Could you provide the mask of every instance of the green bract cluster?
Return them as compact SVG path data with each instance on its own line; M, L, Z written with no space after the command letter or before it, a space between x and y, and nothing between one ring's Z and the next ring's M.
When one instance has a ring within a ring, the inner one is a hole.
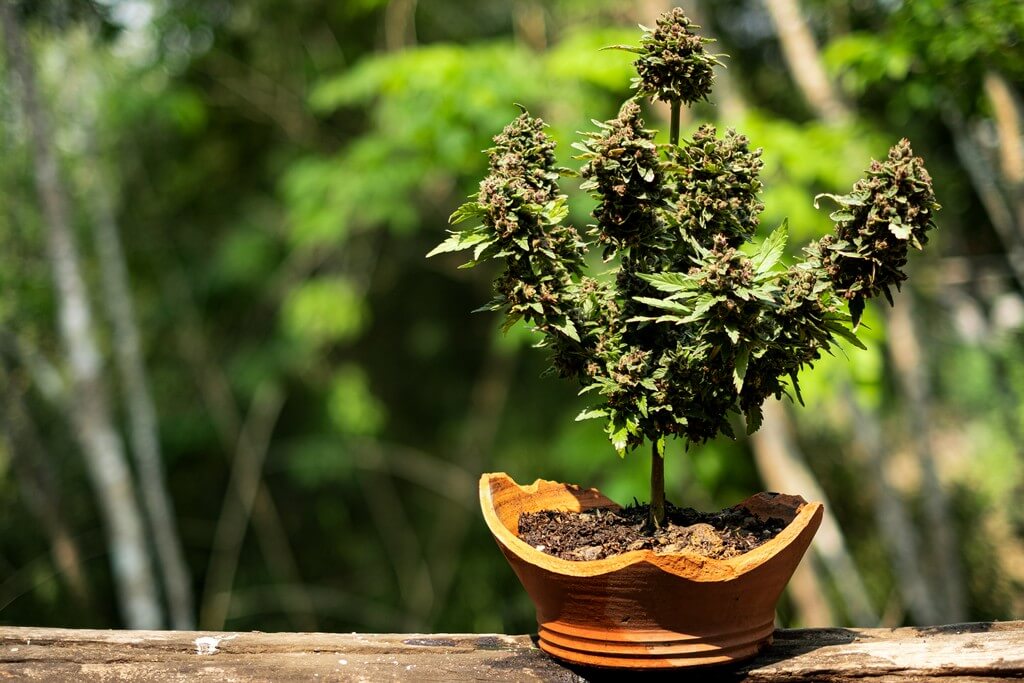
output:
M504 261L505 269L495 282L496 297L480 310L506 311L506 330L521 319L533 324L545 334L545 341L554 348L554 365L563 376L577 376L586 362L580 350L579 316L576 310L586 297L579 285L585 263L586 246L575 229L562 223L568 212L565 195L559 193L554 152L555 145L544 132L544 123L524 112L494 138L495 146L489 150L489 173L482 183L474 201L466 202L452 217L452 223L457 224L470 219L480 219L481 225L455 233L428 255L473 249L473 259L467 266L489 257Z
M832 198L841 207L830 216L837 223L835 237L828 236L820 241L820 258L838 293L849 302L855 326L859 320L866 298L874 297L881 291L892 304L891 286L899 287L907 276L902 270L906 263L908 250L911 245L920 250L927 241L927 232L934 227L934 214L940 207L934 197L931 178L921 159L914 156L908 140L904 138L890 150L886 162L873 161L865 178L855 184L852 192L846 195L818 195Z
M585 180L580 189L590 191L599 202L592 215L597 221L592 234L606 246L605 255L657 242L664 227L660 214L669 195L664 179L661 160L654 142L655 132L644 128L640 107L635 101L630 100L623 105L617 118L605 123L595 122L601 131L587 135L586 142L573 145L584 153L579 158L587 160L580 173Z
M637 91L638 96L649 97L668 103L679 102L689 105L700 100L706 100L711 91L714 77L712 68L720 63L716 56L706 52L704 45L715 41L698 35L692 30L700 27L692 23L678 7L664 14L659 18L654 29L641 26L644 31L639 47L625 46L613 46L618 49L624 49L640 55L634 63L638 76L633 81L633 86Z
M587 244L566 224L566 197L559 192L553 148L541 121L524 112L499 134L490 153L490 170L478 193L453 215L453 223L478 218L479 225L455 232L431 254L473 249L471 264L492 257L506 266L496 281L496 297L485 309L505 311L507 327L522 319L533 325L553 352L553 368L562 376L575 379L598 403L579 418L605 418L609 437L620 454L650 440L662 453L666 437L677 436L695 444L732 431L730 414L744 413L749 432L759 428L763 401L792 389L799 400L798 373L830 350L838 336L860 346L849 326L858 319L865 300L902 282L908 246L922 247L937 207L927 172L905 140L892 149L887 162L876 162L848 196L830 196L842 207L832 215L837 233L807 247L803 260L787 268L781 263L787 240L786 224L771 232L757 248L740 249L755 237L761 211L760 149L751 150L747 138L729 129L723 137L711 126L700 126L691 138L658 147L643 121L639 101L628 100L614 119L601 123L576 146L581 151L583 187L598 200L587 239L602 248L605 261L618 260L609 277L585 277ZM640 48L641 94L688 103L707 94L711 82L710 59L680 10L665 14ZM842 308L848 301L853 318Z
M730 129L724 138L718 138L715 127L702 124L689 143L673 149L671 158L676 168L678 198L676 202L677 219L685 235L707 248L711 247L715 236L724 235L731 246L738 246L752 238L759 224L759 215L765 207L757 198L762 186L759 176L763 163L760 158L761 149L749 150L747 138Z

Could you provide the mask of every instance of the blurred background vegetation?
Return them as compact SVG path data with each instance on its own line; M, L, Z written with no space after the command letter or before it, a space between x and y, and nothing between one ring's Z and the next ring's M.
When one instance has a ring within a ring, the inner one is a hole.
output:
M572 386L540 377L546 363L524 328L501 336L495 316L468 313L489 299L491 272L424 257L485 170L484 148L522 103L549 122L566 165L576 132L613 115L629 92L630 56L599 47L638 40L638 28L672 5L660 0L306 0L4 0L0 111L0 623L84 627L188 627L275 630L525 632L535 628L532 609L479 518L475 481L482 471L507 471L522 483L540 477L597 486L622 503L647 493L647 453L617 458L596 422L573 423L583 404ZM868 307L863 350L823 361L802 380L807 409L774 404L756 436L667 454L667 486L673 503L709 509L732 504L761 489L782 490L825 501L830 514L780 607L781 625L897 625L1024 617L1024 138L1024 5L1014 0L691 0L681 4L729 56L712 99L683 121L684 135L703 121L736 127L765 149L765 227L789 218L795 250L832 227L811 199L818 192L845 192L872 159L906 135L930 168L943 209L929 253L913 255L911 279L894 310ZM590 201L571 186L574 224L586 226ZM666 130L665 110L653 107L648 123Z

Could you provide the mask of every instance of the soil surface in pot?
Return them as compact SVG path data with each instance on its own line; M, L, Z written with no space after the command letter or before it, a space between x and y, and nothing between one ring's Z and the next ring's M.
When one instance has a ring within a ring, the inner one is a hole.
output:
M635 505L618 510L600 509L578 512L539 511L521 514L519 521L519 537L542 552L564 559L580 561L597 560L636 550L651 549L658 553L692 552L709 558L724 559L748 552L776 536L787 524L781 519L760 520L744 508L735 507L712 513L703 513L690 508L678 508L666 502L666 526L652 535L644 530L648 514L648 505Z

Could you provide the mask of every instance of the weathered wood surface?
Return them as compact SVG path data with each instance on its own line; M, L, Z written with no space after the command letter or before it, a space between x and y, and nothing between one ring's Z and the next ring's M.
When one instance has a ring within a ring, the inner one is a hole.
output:
M561 681L623 680L624 673L563 667L537 649L530 636L443 634L343 634L232 632L223 633L74 630L13 627L0 627L0 680L90 681L388 681L534 680ZM926 628L780 630L772 647L745 665L692 672L693 680L766 681L833 681L990 680L1000 678L1024 678L1024 621L964 624ZM680 680L680 672L642 676L641 680Z

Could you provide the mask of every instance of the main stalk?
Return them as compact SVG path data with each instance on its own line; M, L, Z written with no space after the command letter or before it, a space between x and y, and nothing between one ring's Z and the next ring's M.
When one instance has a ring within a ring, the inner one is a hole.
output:
M675 146L678 146L680 127L681 105L680 101L676 100L670 104L671 113L670 126L670 143Z
M648 526L651 531L662 529L665 525L666 512L665 507L664 460L663 453L659 451L658 442L654 440L652 444L651 463L651 489ZM671 114L670 125L670 144L677 147L679 143L681 104L680 100L673 100L670 105Z
M659 451L657 442L652 444L651 491L648 525L650 531L656 531L664 528L666 515L665 502L664 463L664 456Z

